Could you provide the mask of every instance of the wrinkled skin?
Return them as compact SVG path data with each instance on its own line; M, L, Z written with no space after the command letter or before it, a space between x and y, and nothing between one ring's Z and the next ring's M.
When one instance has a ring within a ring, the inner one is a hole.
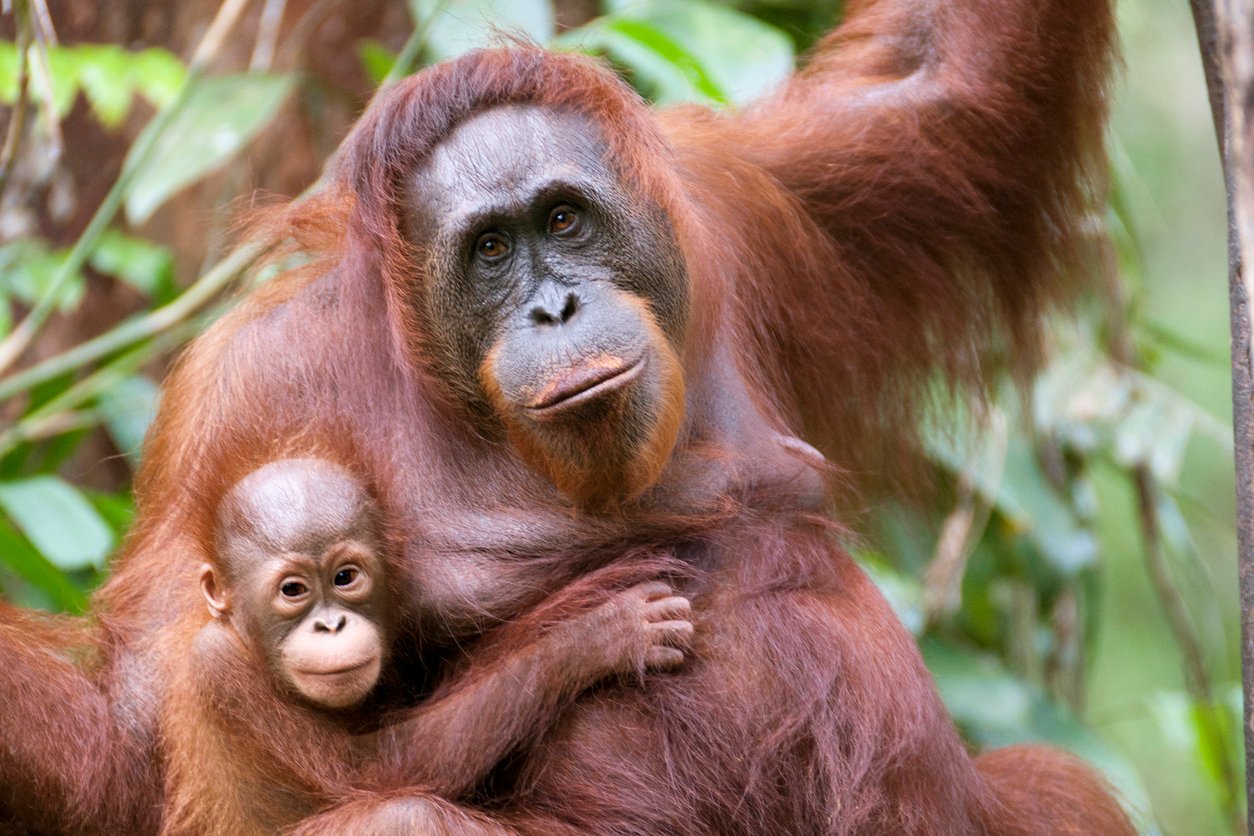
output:
M436 368L470 398L488 400L525 456L579 504L597 506L634 497L655 482L676 441L683 409L684 385L678 359L687 325L687 278L672 230L659 209L627 191L606 163L606 148L587 119L574 114L552 114L535 107L510 106L489 110L459 125L408 183L412 212L406 234L430 254L426 312L445 358Z

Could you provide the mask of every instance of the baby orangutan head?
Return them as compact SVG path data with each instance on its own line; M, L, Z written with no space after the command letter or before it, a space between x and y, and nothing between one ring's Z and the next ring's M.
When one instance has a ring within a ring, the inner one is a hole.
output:
M362 484L339 465L319 459L277 460L247 475L226 494L218 510L215 538L216 563L201 566L201 587L213 618L225 620L279 684L319 708L344 709L359 705L378 683L390 634L374 505Z

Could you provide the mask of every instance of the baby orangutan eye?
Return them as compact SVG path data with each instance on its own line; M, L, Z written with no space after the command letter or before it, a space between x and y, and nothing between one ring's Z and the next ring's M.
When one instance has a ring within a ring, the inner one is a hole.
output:
M308 587L304 582L296 580L287 580L280 587L280 592L283 597L287 599L298 599L304 596L308 591Z
M334 585L338 587L347 587L352 585L358 578L360 574L360 570L356 567L350 567L341 568L335 575L333 579Z

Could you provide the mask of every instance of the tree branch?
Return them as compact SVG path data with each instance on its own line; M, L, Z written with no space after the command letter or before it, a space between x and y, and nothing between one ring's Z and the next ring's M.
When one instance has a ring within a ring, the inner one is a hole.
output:
M1254 126L1254 8L1248 0L1191 0L1215 124L1222 153L1228 204L1229 278L1236 482L1238 561L1242 623L1242 652L1247 806L1254 808L1254 661L1254 364L1251 359L1250 289L1244 270L1244 253L1254 245L1254 139L1249 135Z
M5 190L13 168L18 158L21 141L25 133L25 125L29 102L29 53L31 41L31 15L28 3L23 0L17 0L15 7L15 23L17 31L16 50L18 63L17 74L17 96L13 106L3 148L0 152L0 197Z

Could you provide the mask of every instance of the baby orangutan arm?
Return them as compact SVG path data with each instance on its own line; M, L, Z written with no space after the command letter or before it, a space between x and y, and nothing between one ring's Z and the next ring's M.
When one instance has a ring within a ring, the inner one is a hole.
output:
M615 674L642 673L645 669L670 670L682 664L694 633L689 602L664 581L648 581L612 593L600 603L554 623L553 618L588 596L591 588L604 573L597 573L563 591L555 600L501 631L474 661L428 699L382 731L380 769L375 777L380 787L419 786L453 801L470 791L506 754L542 733L580 692Z

